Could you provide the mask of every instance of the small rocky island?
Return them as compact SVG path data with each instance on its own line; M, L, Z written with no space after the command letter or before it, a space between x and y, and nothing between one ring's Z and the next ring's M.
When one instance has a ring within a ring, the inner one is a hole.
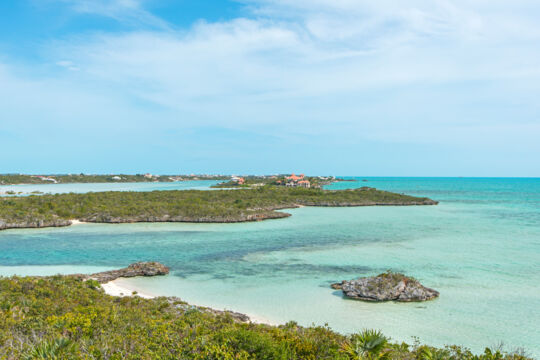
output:
M85 278L95 280L102 284L115 280L119 278L126 278L142 276L150 276L167 275L169 272L169 268L166 266L158 262L139 262L132 264L125 268L97 273L85 276Z
M435 290L425 287L415 279L399 273L394 273L389 271L373 277L368 277L332 284L332 288L342 290L344 295L349 298L366 301L377 302L389 301L408 302L425 301L433 299L439 296L439 292Z

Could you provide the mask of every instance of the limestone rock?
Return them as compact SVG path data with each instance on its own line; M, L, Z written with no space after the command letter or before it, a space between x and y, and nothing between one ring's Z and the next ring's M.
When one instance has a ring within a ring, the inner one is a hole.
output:
M350 298L359 300L376 302L389 301L407 302L431 300L439 296L439 292L435 290L425 287L415 279L398 273L387 272L377 276L364 278L332 284L331 287L335 289L341 289L344 295Z
M88 276L88 278L96 280L100 283L106 283L122 277L127 278L131 277L144 276L152 276L165 275L169 273L169 268L162 264L158 262L138 262L128 266L127 268L102 272L93 274Z

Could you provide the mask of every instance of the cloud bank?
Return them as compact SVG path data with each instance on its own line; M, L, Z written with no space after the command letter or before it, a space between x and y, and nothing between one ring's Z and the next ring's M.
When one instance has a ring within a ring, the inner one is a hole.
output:
M540 154L540 105L537 99L540 89L540 23L540 5L534 1L433 1L413 0L409 2L344 0L244 0L245 11L242 17L212 23L201 20L186 29L164 21L145 9L148 3L131 0L101 1L65 0L75 13L88 13L130 23L130 31L76 33L42 44L42 60L29 66L11 62L8 53L0 57L0 113L5 134L59 134L81 140L85 148L91 147L85 136L111 150L110 138L121 137L118 143L138 155L134 147L141 143L158 154L171 154L179 160L173 166L205 170L241 171L243 164L234 164L234 156L254 172L287 171L300 165L314 172L383 175L540 175L529 163ZM151 166L150 158L139 153L143 166ZM268 159L266 169L259 159ZM226 164L220 156L231 158Z

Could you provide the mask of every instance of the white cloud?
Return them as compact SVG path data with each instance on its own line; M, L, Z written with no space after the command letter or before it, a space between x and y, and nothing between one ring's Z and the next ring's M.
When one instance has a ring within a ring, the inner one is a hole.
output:
M473 81L502 81L507 80L528 82L539 75L540 50L532 44L538 34L538 26L528 21L528 12L507 15L507 8L489 12L487 4L477 0L474 7L465 2L433 1L413 1L409 3L353 1L282 1L251 2L259 16L253 19L237 19L222 23L199 23L187 32L167 31L104 35L59 46L57 56L73 58L86 73L109 83L126 87L132 94L171 108L188 106L195 101L220 102L219 98L256 102L268 100L326 96L338 96L409 85L439 85Z
M93 14L112 18L116 20L136 26L144 25L163 29L167 29L169 24L145 10L141 1L142 0L58 0L67 4L76 12L83 14Z
M39 84L57 83L57 95L47 106L63 111L62 98L75 101L86 118L110 119L111 109L117 118L132 116L140 123L146 120L171 128L212 125L234 128L258 128L270 135L283 137L327 135L337 141L359 141L363 140L445 144L459 146L473 146L479 143L497 148L512 124L528 133L512 132L514 146L528 146L539 151L533 140L540 130L534 124L540 109L535 94L540 93L540 48L536 45L540 39L540 6L536 1L518 0L510 2L499 0L412 0L408 2L349 0L263 0L246 2L254 16L216 23L199 22L190 29L179 31L146 11L139 1L97 1L69 0L76 11L104 15L124 21L140 21L159 25L158 30L90 35L52 44L48 49L49 62L81 71L58 75L56 79L40 79ZM32 86L23 91L41 93L42 87ZM133 111L133 104L144 104L144 111ZM460 133L468 134L458 139Z
M66 60L60 60L62 61L57 61L56 64L57 65L61 67L65 68L72 71L79 71L80 69L76 66L73 63L73 62Z

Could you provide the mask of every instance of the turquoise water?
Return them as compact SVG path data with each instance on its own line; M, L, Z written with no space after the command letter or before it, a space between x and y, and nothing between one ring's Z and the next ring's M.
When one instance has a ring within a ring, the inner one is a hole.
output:
M173 272L167 277L130 279L123 282L141 291L162 295L176 295L191 303L240 311L277 323L295 320L304 325L327 323L340 332L353 332L365 328L377 328L397 340L412 341L412 335L432 345L462 344L477 350L503 342L512 348L520 346L540 357L540 179L366 178L367 182L360 181L332 184L330 188L369 186L416 195L427 196L442 202L437 206L413 207L305 208L286 210L294 215L285 219L239 224L136 224L114 225L90 224L58 229L14 230L0 232L0 274L68 272L91 272L95 269L124 266L134 261L157 260L170 266ZM376 274L388 269L405 272L441 292L440 298L430 302L405 304L395 303L373 304L343 299L339 293L328 287L330 283L359 276Z
M215 180L195 180L191 181L169 182L147 182L125 183L81 183L59 184L31 184L9 185L0 185L0 194L4 194L9 191L13 191L22 195L27 195L37 191L44 193L49 193L53 194L60 193L83 193L92 192L115 191L143 191L166 190L188 190L192 189L199 190L207 190L212 186L222 181Z

